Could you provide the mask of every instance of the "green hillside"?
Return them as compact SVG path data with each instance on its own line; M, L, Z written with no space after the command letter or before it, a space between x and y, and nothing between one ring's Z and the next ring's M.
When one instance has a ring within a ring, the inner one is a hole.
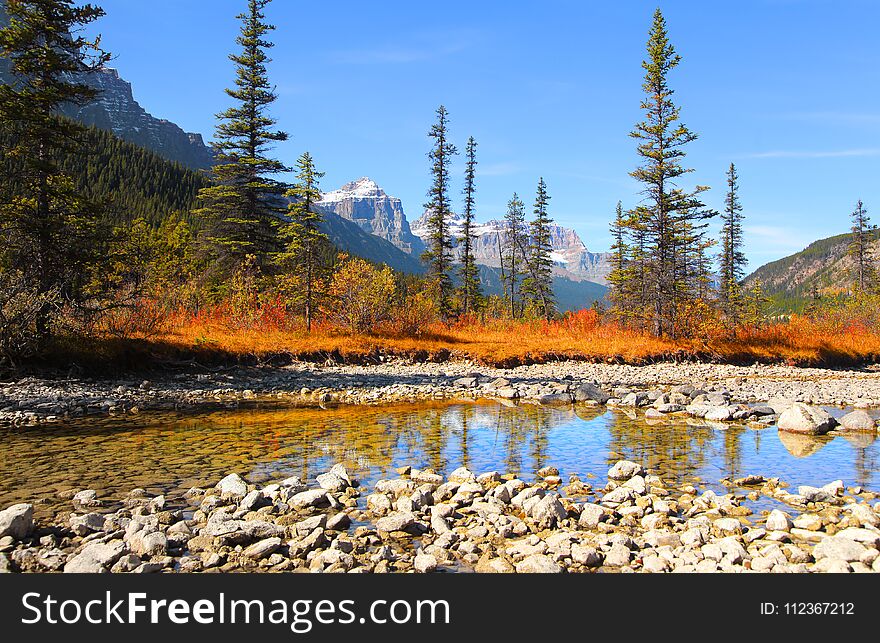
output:
M58 160L60 167L90 199L105 203L109 218L117 224L142 217L155 226L173 212L186 213L193 207L199 189L207 184L207 178L203 175L166 160L157 154L122 140L110 133L91 127L84 132L80 147L66 153ZM6 174L13 160L0 155L0 162ZM1 135L4 149L8 149L9 133Z
M804 250L760 267L745 279L745 283L748 287L756 280L760 280L778 312L800 312L812 301L815 292L822 297L836 296L849 290L851 286L853 263L847 253L851 235L844 233L813 242ZM875 256L880 248L880 242L874 241Z

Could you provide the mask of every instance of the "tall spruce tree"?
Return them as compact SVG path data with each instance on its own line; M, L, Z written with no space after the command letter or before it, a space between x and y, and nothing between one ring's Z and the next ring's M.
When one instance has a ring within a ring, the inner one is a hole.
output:
M237 104L217 115L216 140L217 161L212 170L214 185L202 189L198 195L203 206L193 213L206 221L206 250L217 261L221 276L237 270L249 256L259 270L267 268L271 253L279 251L278 227L287 208L283 196L288 186L272 177L288 169L283 163L268 156L272 145L288 139L287 133L273 129L276 122L267 112L278 96L269 81L266 65L271 62L265 51L274 45L264 37L276 27L265 22L264 10L271 0L247 0L247 12L237 16L242 23L240 34L236 41L242 52L228 56L236 65L235 88L224 90Z
M4 165L12 174L6 178L0 210L0 228L5 243L0 252L0 268L20 275L43 303L36 316L35 331L40 344L50 337L53 311L50 292L71 303L83 302L90 280L90 272L102 253L97 232L100 212L61 170L58 161L64 154L86 154L78 148L85 130L81 125L57 115L63 105L87 103L97 97L97 91L83 82L84 76L99 69L111 57L100 48L100 38L90 39L82 35L81 28L103 17L105 11L93 5L75 6L73 0L6 0L7 27L0 29L0 57L4 58L13 82L0 85L0 124L6 144L0 153Z
M427 135L434 141L428 156L431 161L432 185L427 194L429 200L425 205L429 212L427 223L428 231L427 248L423 256L428 266L428 277L437 283L438 309L444 319L450 318L452 311L452 280L451 276L452 256L452 242L449 230L449 220L451 216L450 181L449 174L452 158L457 152L455 145L450 142L448 135L448 113L442 104L436 111L437 120Z
M738 194L738 177L735 166L731 162L727 175L728 189L725 200L725 206L721 215L722 223L721 233L722 243L722 251L719 258L720 268L720 279L719 298L722 310L728 320L735 326L739 322L742 297L740 282L744 274L745 256L743 251L742 208Z
M284 250L276 257L282 273L295 272L303 288L302 295L307 331L311 331L315 307L315 286L320 270L321 249L322 243L327 241L327 236L319 230L319 226L323 219L322 215L315 209L315 205L322 197L318 182L325 174L316 170L313 158L305 151L296 162L296 180L286 194L291 200L288 210L288 221L281 226L279 235L284 244Z
M871 248L872 242L876 240L876 226L870 223L870 219L861 199L858 199L855 210L851 213L852 225L851 231L852 235L847 254L854 260L853 275L854 290L860 295L872 291L876 288L876 274L873 262Z
M645 204L632 211L632 225L637 229L644 228L644 263L646 290L641 301L635 302L638 307L650 307L650 328L656 336L676 335L678 310L692 297L693 285L686 280L691 271L683 270L682 255L690 242L682 235L689 235L691 239L706 225L705 220L715 215L697 197L708 188L699 185L689 192L677 186L677 179L691 171L683 166L684 147L698 137L680 121L680 110L672 100L673 91L669 86L667 78L670 71L679 65L681 59L669 41L664 17L659 9L655 13L647 45L648 56L642 65L645 70L643 88L645 95L640 107L645 111L645 120L636 125L630 136L639 141L637 151L643 164L630 174L644 185Z
M527 235L524 210L524 204L515 192L508 203L508 208L505 217L505 229L500 249L501 255L501 277L511 317L515 319L522 315L521 286L527 254Z
M549 215L548 206L550 198L543 177L541 177L538 184L533 212L534 218L529 227L528 255L526 263L527 267L527 275L523 282L522 292L529 305L536 314L548 320L554 315L556 307L552 288L553 278L552 240L550 226L552 221Z
M469 137L466 148L465 182L464 191L464 206L463 215L464 219L460 241L461 251L461 262L459 271L462 312L466 315L479 309L482 297L479 276L479 271L474 254L475 197L476 187L475 183L477 162L476 157L476 151L477 143L473 137Z

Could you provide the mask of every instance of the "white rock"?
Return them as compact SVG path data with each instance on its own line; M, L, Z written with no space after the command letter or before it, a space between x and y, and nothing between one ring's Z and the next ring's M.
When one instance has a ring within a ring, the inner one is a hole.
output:
M641 465L631 461L621 460L616 463L608 472L608 478L618 481L625 481L636 475L643 475L644 471Z
M314 489L301 492L295 495L290 499L289 504L296 509L300 509L308 507L324 505L328 503L327 491L323 489Z
M124 542L116 540L109 543L90 543L85 546L80 553L67 562L64 568L64 573L104 573L124 554L127 548Z
M817 559L828 558L848 562L859 561L866 551L864 546L848 538L836 536L826 537L817 545L813 548L813 554Z
M539 527L546 529L554 527L562 520L566 518L567 514L562 504L555 495L547 495L533 506L531 511L531 515Z
M546 555L540 554L534 554L517 563L515 566L517 573L563 573L563 568Z
M781 413L777 423L779 430L807 434L818 435L826 433L836 425L834 418L821 408L813 407L803 403L797 402Z
M244 556L255 560L259 560L267 557L276 551L280 547L282 540L278 537L272 537L257 542L247 547L243 552Z
M232 473L223 478L220 482L218 482L215 488L221 492L221 494L239 497L244 497L247 493L247 484L237 473Z
M413 565L415 570L420 573L429 573L434 571L437 569L438 563L437 559L433 555L422 553L415 556Z
M376 528L380 531L388 532L403 531L412 526L416 521L416 517L410 513L394 513L379 519L376 523Z
M769 514L766 521L766 529L773 531L789 531L792 526L792 522L789 516L777 509L773 509Z
M4 537L8 536L20 540L26 538L33 531L33 505L25 503L20 503L9 507L0 512L0 537Z
M575 562L591 568L598 567L602 564L602 556L594 547L577 544L573 544L570 549L572 560Z
M351 485L348 482L334 473L330 472L330 473L321 474L316 477L316 480L321 488L333 492L342 492Z
M868 413L863 410L855 410L841 417L838 421L840 425L839 430L843 431L866 432L873 432L875 429L875 421Z

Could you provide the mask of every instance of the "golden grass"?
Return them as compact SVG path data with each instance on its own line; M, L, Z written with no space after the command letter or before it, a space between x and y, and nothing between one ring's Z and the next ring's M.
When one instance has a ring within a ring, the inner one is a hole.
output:
M568 359L604 362L639 364L668 360L698 360L731 363L784 363L803 366L841 366L875 362L880 354L880 335L864 326L816 321L800 317L756 329L740 328L734 336L717 330L699 337L674 340L656 337L611 323L601 323L593 311L582 311L555 322L497 320L486 322L467 320L452 324L433 323L417 335L407 336L387 330L369 334L350 334L320 323L308 335L300 322L235 324L216 318L177 318L164 331L146 342L162 353L171 348L176 354L219 355L241 360L262 361L281 358L323 361L328 358L343 362L371 361L379 355L400 356L420 360L470 359L485 365L508 366Z

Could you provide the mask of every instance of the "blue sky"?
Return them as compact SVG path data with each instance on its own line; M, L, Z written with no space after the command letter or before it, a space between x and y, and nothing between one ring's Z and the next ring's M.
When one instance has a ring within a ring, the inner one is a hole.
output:
M812 240L846 231L855 201L861 197L869 209L879 201L877 174L880 157L880 51L875 45L880 3L869 0L741 0L737 2L666 0L658 2L496 1L432 3L274 0L267 17L276 26L270 73L280 96L272 112L292 138L277 148L278 157L289 163L308 149L326 174L322 186L327 190L366 174L402 201L411 222L420 214L429 182L426 135L441 102L450 110L452 136L461 150L470 134L479 142L478 218L500 217L513 191L531 201L539 175L545 178L552 197L552 214L559 223L575 228L592 251L609 248L608 222L619 199L628 207L639 201L639 186L627 176L637 163L634 141L627 134L638 120L645 42L653 11L659 4L667 18L671 40L684 61L669 78L686 124L701 136L689 149L687 163L695 170L683 184L708 184L707 204L720 209L725 191L724 174L731 160L738 165L746 217L746 250L752 267L801 249ZM226 57L233 49L244 0L98 0L108 15L96 25L122 76L134 84L135 97L149 112L211 137L216 113L228 104L223 89L232 83L233 65ZM454 170L457 199L463 162L460 157Z

